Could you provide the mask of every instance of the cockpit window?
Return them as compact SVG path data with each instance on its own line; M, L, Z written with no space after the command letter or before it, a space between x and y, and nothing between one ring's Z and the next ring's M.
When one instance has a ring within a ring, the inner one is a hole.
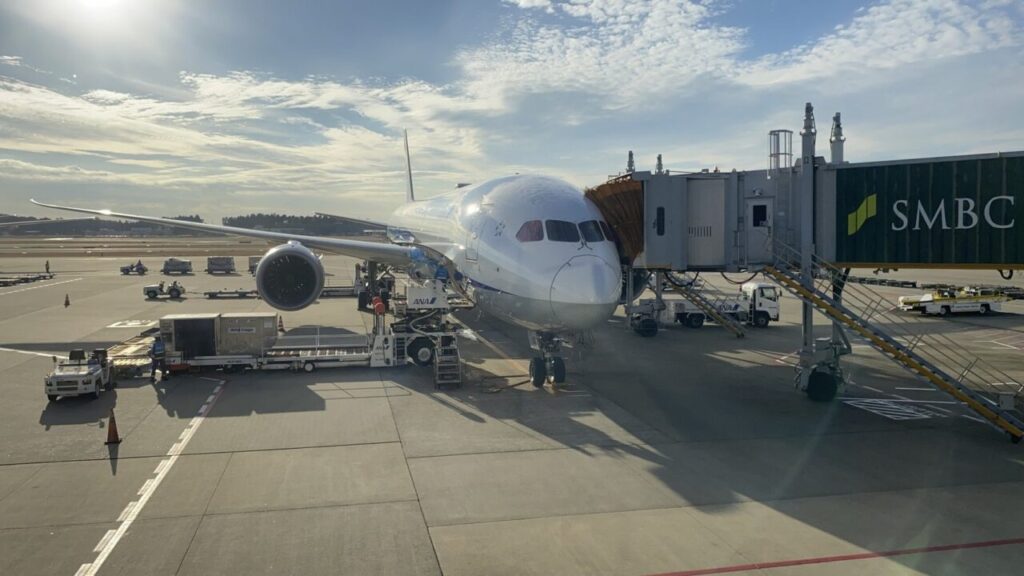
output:
M604 240L598 221L592 220L579 223L579 229L584 240L589 243L592 242L600 242Z
M600 221L600 225L604 233L605 238L606 238L610 241L615 242L615 235L610 226L604 220Z
M570 222L554 220L546 220L545 225L548 239L557 242L580 242L580 235L576 224Z
M544 238L544 234L542 222L539 220L532 220L524 223L516 234L516 238L521 242L531 242L542 241Z

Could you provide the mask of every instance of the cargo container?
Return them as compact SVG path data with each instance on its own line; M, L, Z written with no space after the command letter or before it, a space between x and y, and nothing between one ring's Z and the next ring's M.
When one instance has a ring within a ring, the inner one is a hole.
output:
M210 274L218 273L233 274L236 272L235 262L233 257L229 256L212 256L207 258L206 272Z
M260 354L274 346L277 338L277 313L255 312L253 313L224 313L220 315L219 322L217 348L217 354Z
M183 359L187 360L199 356L216 355L218 313L199 313L197 314L173 314L165 316L160 319L160 332L170 356L171 352L180 354Z
M835 261L838 266L906 268L982 268L993 269L1020 268L1024 260L1024 152L974 156L843 165L835 168Z

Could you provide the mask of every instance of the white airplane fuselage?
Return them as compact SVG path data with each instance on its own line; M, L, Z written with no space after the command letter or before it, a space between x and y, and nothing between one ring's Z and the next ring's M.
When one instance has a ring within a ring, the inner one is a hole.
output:
M621 275L615 243L607 236L607 228L597 207L578 189L560 179L527 175L500 178L424 200L405 204L394 212L388 231L389 238L398 243L412 242L437 250L454 262L477 305L487 313L507 322L537 331L558 332L590 328L607 320L617 307L621 288Z

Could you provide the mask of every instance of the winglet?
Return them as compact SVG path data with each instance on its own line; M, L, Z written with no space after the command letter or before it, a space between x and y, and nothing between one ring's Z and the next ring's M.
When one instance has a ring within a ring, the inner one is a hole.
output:
M413 186L411 163L411 159L409 149L407 130L403 130L404 136L404 146L406 159L407 193L407 202L414 202L415 200Z

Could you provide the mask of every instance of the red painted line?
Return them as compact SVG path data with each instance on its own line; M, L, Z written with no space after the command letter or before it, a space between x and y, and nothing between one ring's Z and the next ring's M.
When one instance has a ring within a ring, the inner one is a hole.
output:
M940 545L925 547L841 555L755 563L688 570L657 574L651 576L695 576L719 574L797 566L880 558L956 550L1024 544L1024 538L1007 539L944 545Z

